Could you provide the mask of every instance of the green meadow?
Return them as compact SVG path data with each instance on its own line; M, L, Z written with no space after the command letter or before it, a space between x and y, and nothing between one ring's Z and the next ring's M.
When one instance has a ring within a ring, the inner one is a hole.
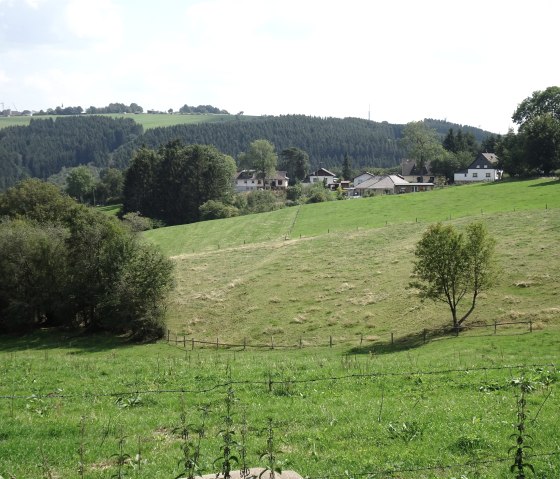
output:
M202 123L230 121L248 119L253 117L247 116L243 116L215 114L188 114L184 115L180 114L151 114L144 113L140 114L105 114L102 116L109 116L115 118L131 118L137 123L141 124L145 130L160 127L165 127L183 124L198 124ZM26 126L30 124L31 119L41 119L56 118L57 116L48 115L50 116L40 116L0 117L0 129L10 126Z
M288 208L269 213L154 230L144 233L145 240L158 244L176 263L176 286L168 304L169 345L166 340L153 344L133 345L120 338L45 331L22 337L4 337L0 342L0 477L7 478L153 478L186 477L185 453L199 449L199 473L218 472L222 459L227 389L235 398L230 414L237 442L247 446L247 466L266 466L261 457L269 438L266 429L268 417L274 422L274 447L279 465L311 478L506 479L516 477L522 464L527 478L560 478L560 400L558 363L560 339L560 192L558 180L541 180L455 187L432 192L336 202ZM501 271L494 287L480 297L469 323L474 326L457 337L422 333L449 324L449 314L444 304L422 303L410 285L414 246L429 223L447 221L460 228L472 221L483 221L497 241L497 258ZM514 467L520 421L523 428L523 454ZM227 348L224 343L247 344ZM247 435L240 434L246 421Z

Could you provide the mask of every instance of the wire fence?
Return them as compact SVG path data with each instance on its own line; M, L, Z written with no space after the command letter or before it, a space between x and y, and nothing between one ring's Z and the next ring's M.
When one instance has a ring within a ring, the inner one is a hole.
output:
M246 338L239 342L225 342L218 337L214 340L196 338L187 334L175 332L168 329L165 338L166 343L193 350L197 347L201 348L228 349L238 349L242 350L253 349L267 350L284 349L299 349L315 347L353 346L357 348L377 348L381 350L396 348L400 349L404 347L424 344L433 339L456 336L463 332L471 330L485 330L497 336L499 329L503 328L519 330L520 325L525 328L522 332L533 333L533 321L500 322L496 321L492 323L474 324L466 326L425 329L421 331L399 336L392 332L388 333L384 338L377 335L373 338L368 335L360 334L350 338L330 336L326 338L305 338L301 335L296 341L288 342L280 342L271 335L268 343L249 342Z
M96 398L121 398L127 396L170 394L186 394L201 395L218 390L225 390L233 386L247 386L272 391L275 386L323 382L335 383L345 381L394 377L464 375L470 375L476 372L483 373L502 370L523 371L549 368L556 369L557 365L553 363L523 364L466 368L451 368L397 371L384 371L367 373L294 378L287 380L270 377L262 380L231 380L214 383L202 388L139 389L75 394L52 394L6 395L0 396L1 400L43 399L48 400L62 399L67 400L84 400L88 402ZM508 471L512 470L510 477L514 479L520 477L517 470L513 471L518 461L514 452L501 457L491 456L480 456L473 460L462 462L434 462L428 465L406 466L401 463L382 462L378 467L368 466L362 471L347 471L343 473L324 475L306 474L307 479L395 478L427 477L420 474L429 474L429 477L440 477L444 472L459 471L461 475L467 470L479 472L484 470L495 471L498 464L504 464ZM521 464L553 458L555 462L551 466L544 463L540 464L540 468L553 467L556 472L560 467L556 460L560 454L560 450L545 450L546 452L533 453L525 452ZM532 420L534 422L552 394L552 387L548 394L540 403ZM515 437L510 442L515 444ZM144 455L150 454L147 450Z

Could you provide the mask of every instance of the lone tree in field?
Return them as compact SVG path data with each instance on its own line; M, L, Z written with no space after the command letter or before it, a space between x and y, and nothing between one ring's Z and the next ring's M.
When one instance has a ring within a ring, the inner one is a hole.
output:
M429 227L416 246L414 272L418 280L410 284L419 289L422 297L447 303L450 309L454 328L458 329L474 310L477 298L481 292L486 290L491 286L496 275L494 264L494 255L495 241L488 233L483 224L479 223L468 224L465 235L458 231L452 226L445 226L439 223ZM459 307L463 300L466 305L464 312L459 312Z

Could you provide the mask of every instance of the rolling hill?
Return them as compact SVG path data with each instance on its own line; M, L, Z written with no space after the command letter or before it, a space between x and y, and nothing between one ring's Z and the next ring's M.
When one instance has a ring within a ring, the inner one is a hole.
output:
M422 303L408 287L413 259L413 248L428 224L439 221L449 221L460 227L474 220L484 222L498 241L498 255L504 273L497 286L481 298L472 321L485 323L528 318L543 323L560 321L560 304L555 293L560 272L559 249L560 237L560 195L558 181L540 180L463 186L423 193L308 205L268 213L153 230L145 233L146 240L158 244L166 254L174 258L177 268L177 287L172 297L168 315L169 329L205 340L220 337L269 341L272 335L279 342L293 343L298 337L311 343L324 342L330 335L340 340L362 336L387 339L391 332L401 335L447 324L449 316L445 305Z

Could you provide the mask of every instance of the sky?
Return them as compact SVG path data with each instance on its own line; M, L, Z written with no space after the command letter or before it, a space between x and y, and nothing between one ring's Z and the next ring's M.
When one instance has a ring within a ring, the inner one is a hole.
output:
M113 102L137 103L145 109L177 110L182 106L207 104L236 113L255 115L301 114L324 117L355 117L400 124L430 118L479 127L495 133L505 133L514 126L511 117L518 104L532 93L560 83L558 23L560 4L557 0L471 0L467 2L440 0L29 0L0 0L0 108L37 110L64 106L101 107Z

